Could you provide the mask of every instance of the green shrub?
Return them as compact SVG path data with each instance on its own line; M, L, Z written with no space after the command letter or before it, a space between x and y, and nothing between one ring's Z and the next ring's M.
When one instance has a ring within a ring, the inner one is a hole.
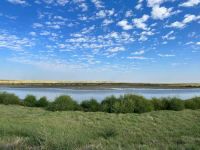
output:
M39 107L47 107L49 103L46 97L42 97L36 102L36 106Z
M122 96L119 98L118 99L115 97L114 96L108 97L101 103L102 111L112 113L139 113L148 112L152 110L153 110L153 106L150 101L141 96L128 94L123 96Z
M24 105L30 107L35 107L37 102L36 97L32 95L27 95L24 100Z
M119 99L118 99L114 96L109 96L111 97L106 97L101 103L101 109L104 113L105 112L111 113L116 112L115 107L114 108L115 103L119 101Z
M171 98L169 101L169 105L168 110L172 110L179 111L184 109L185 107L184 105L184 101L178 98Z
M158 110L166 110L168 107L168 100L164 99L152 98L150 102L152 103L153 107L153 109L157 111Z
M117 112L124 113L134 113L135 105L135 100L134 102L135 95L133 95L127 94L129 95L120 96L119 100L120 99L119 103L121 104L118 104L118 109L116 107L116 111L117 110L119 111Z
M200 97L194 97L194 98L187 100L185 100L185 108L190 109L194 109L192 110L199 109L200 109Z
M3 92L0 92L0 104L3 104L3 102L5 98L6 93L5 92L1 93Z
M4 92L5 93L0 93L0 103L7 105L11 104L14 105L19 105L20 104L20 100L19 97L14 94L12 94Z
M48 107L47 108L48 110L55 111L62 111L77 110L78 108L78 104L69 96L60 96L56 98L54 102L50 103Z
M81 104L82 109L87 112L96 112L100 110L100 104L94 99L90 99L92 100L85 101L84 100Z
M126 98L126 97L133 101L134 105L133 103L134 108L133 108L135 113L141 113L148 112L153 110L153 106L151 102L143 97L144 96L132 95L125 95L125 100Z

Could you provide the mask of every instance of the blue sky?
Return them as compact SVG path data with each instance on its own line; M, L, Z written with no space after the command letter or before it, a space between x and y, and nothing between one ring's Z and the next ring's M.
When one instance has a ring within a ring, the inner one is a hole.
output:
M0 79L13 79L54 80L87 80L141 82L200 82L200 0L99 0L0 0Z

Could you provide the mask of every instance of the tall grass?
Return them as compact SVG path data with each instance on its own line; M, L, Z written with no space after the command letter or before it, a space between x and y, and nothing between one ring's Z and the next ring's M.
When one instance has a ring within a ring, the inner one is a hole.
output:
M53 102L49 102L46 97L42 97L38 101L35 96L31 95L26 96L25 100L20 100L16 95L3 92L5 93L0 93L0 104L11 105L23 105L29 107L42 107L48 110L53 111L70 111L81 110L87 112L95 112L100 111L98 112L117 113L143 113L152 111L165 110L170 110L179 111L185 109L190 109L194 110L196 109L200 109L200 97L195 97L190 99L184 100L175 97L157 98L148 99L142 96L130 94L124 95L119 97L111 96L105 98L102 102L98 102L98 101L94 99L88 100L83 101L79 104L69 96L67 96L63 95L56 98Z

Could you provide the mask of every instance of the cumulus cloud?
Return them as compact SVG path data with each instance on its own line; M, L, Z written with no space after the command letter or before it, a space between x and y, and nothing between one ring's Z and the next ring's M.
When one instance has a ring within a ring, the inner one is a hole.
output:
M34 45L33 42L32 42L27 38L22 38L15 35L10 34L6 33L1 33L0 36L0 48L6 48L12 50L19 51L23 51L24 49L24 48L33 46Z
M133 11L129 10L127 12L126 10L125 17L132 17L133 15Z
M183 28L189 23L200 19L200 15L196 16L195 15L187 14L186 16L185 14L183 21L179 22L181 21L176 21L172 23L169 25L167 25L167 27L182 28Z
M23 5L28 3L24 0L6 0L9 2L13 4L20 4Z
M129 30L133 28L133 26L129 24L127 20L122 20L118 22L117 25L121 27L122 27L123 30Z
M158 19L162 20L166 18L167 18L172 15L172 8L161 7L157 5L153 7L152 10L151 14L153 19Z
M147 4L149 8L150 7L152 8L151 15L153 19L158 19L162 20L169 17L174 14L178 12L172 12L172 8L167 8L163 6L160 6L161 4L167 1L170 1L168 0L147 0Z
M30 32L29 34L32 36L36 36L37 35L36 32Z
M91 0L91 1L95 6L97 9L104 8L102 1L98 0Z
M112 47L114 48L110 48L108 51L108 52L115 53L122 51L125 51L125 48L123 47Z
M112 9L110 10L100 10L100 11L96 13L96 17L99 18L104 18L108 16L109 18L109 16L113 16L115 11L116 10Z
M200 0L189 0L185 2L180 4L179 6L186 7L192 7L197 5L200 4Z
M173 40L177 37L173 36L174 32L175 31L170 31L170 32L163 36L162 37L163 40Z
M141 55L145 53L145 51L144 50L140 50L135 52L131 53L134 55Z
M149 18L149 16L145 14L145 16L144 14L141 18L137 18L133 19L133 23L135 27L136 25L136 27L144 30L148 30L147 25L145 23Z
M175 57L175 55L171 54L158 54L158 56L163 57Z
M68 0L57 0L57 3L60 5L64 6L70 1Z
M150 7L154 7L155 6L160 5L167 0L147 0L147 5Z
M126 58L130 59L143 60L145 60L149 59L149 58L142 56L130 56Z
M32 27L33 25L33 28L39 28L43 27L43 25L39 23L33 23Z
M137 6L136 4L135 9L139 10L140 9L142 8L142 4L143 0L139 0Z
M105 19L103 22L103 26L107 26L115 21L112 20L110 19Z

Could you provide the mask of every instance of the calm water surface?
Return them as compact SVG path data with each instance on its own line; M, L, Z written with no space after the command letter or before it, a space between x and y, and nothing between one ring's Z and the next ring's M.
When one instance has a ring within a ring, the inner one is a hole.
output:
M197 96L200 96L200 88L196 89L154 89L134 88L113 88L101 90L99 89L92 90L74 89L51 88L14 88L0 87L0 92L7 91L5 92L13 93L17 95L21 98L24 98L26 95L31 94L37 96L37 98L44 96L51 100L60 95L68 95L75 99L75 100L80 101L87 99L94 98L98 100L99 101L103 100L106 96L114 95L118 97L119 96L125 94L138 94L143 96L147 98L156 97L166 97L170 96L172 97L174 96L179 97L185 99Z

